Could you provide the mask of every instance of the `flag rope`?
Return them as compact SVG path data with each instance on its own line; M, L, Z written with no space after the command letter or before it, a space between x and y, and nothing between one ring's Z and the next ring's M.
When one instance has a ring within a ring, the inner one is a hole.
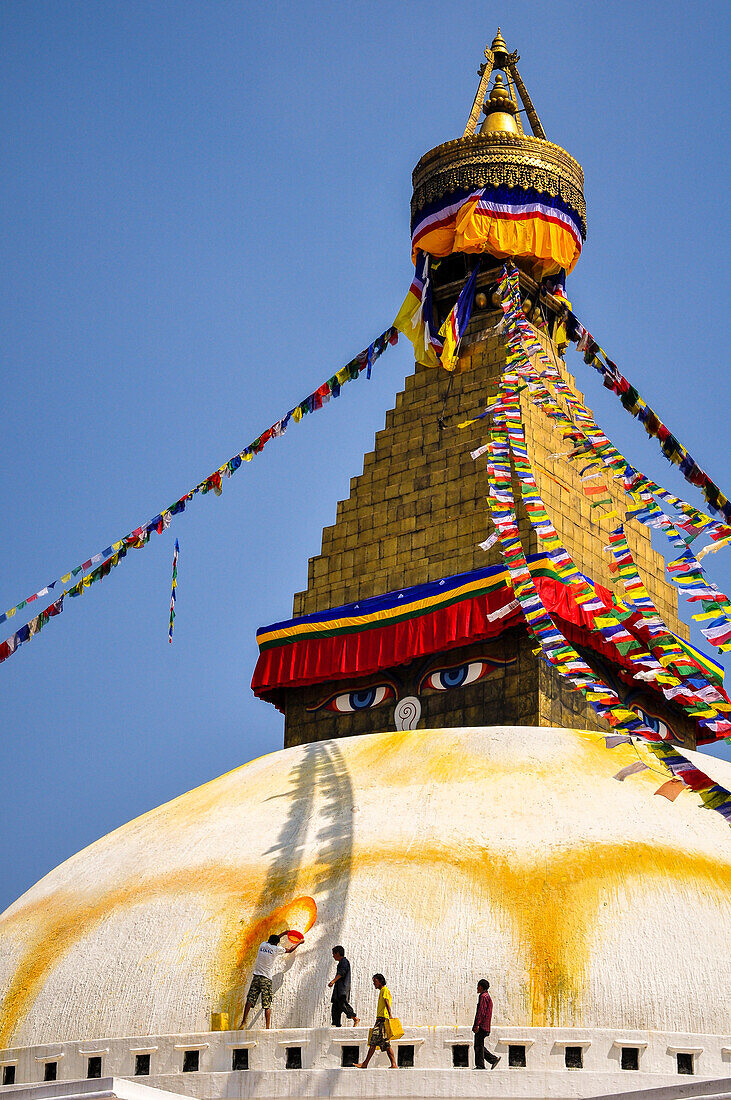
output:
M69 572L63 575L0 615L1 624L33 602L47 595L58 585L66 585L75 575L86 574L25 626L0 644L0 663L8 658L21 645L37 634L50 618L62 613L65 596L77 597L93 584L107 576L126 556L129 550L143 548L155 533L160 534L170 526L173 517L185 511L186 505L194 496L212 491L219 497L222 492L222 477L230 478L242 464L260 453L269 440L284 435L290 421L299 423L305 415L319 410L333 398L337 398L343 385L358 378L364 370L369 375L373 365L386 349L398 342L399 334L395 326L391 326L348 363L253 441L193 488L147 523L137 528Z

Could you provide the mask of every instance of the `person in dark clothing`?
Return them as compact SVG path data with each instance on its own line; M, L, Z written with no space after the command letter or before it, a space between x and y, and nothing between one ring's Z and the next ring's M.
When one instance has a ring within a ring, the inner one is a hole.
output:
M340 944L332 948L332 955L337 964L335 977L328 983L328 987L332 988L331 1005L331 1017L333 1026L340 1027L344 1012L347 1018L353 1020L353 1026L357 1026L360 1022L349 1002L351 990L351 965L345 956L344 949Z
M477 985L478 1000L475 1018L472 1030L475 1036L474 1043L475 1069L485 1069L485 1058L490 1064L493 1070L501 1059L487 1050L484 1044L486 1036L490 1035L493 1004L489 992L489 982L485 979L481 979Z

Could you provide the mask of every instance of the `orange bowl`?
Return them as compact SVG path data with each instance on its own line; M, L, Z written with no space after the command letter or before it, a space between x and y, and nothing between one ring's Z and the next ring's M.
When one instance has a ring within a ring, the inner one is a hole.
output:
M300 943L304 941L304 935L301 933L293 929L287 931L287 936L290 942L295 944Z

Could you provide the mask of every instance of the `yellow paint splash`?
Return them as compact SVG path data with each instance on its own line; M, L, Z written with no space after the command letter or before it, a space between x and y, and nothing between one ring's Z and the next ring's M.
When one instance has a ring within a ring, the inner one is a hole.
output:
M426 904L427 897L448 905L448 892L458 880L477 911L488 909L512 930L516 953L526 961L526 1022L536 1026L570 1024L576 1017L584 992L594 936L603 905L623 894L642 901L645 883L674 884L692 896L721 897L731 889L731 868L720 860L656 843L592 841L546 848L531 855L508 857L499 841L464 848L421 838L413 844L379 836L358 847L356 835L329 842L326 862L312 854L305 863L273 872L265 863L204 864L141 879L133 877L113 888L87 897L62 890L22 907L3 920L4 927L23 941L24 949L3 1000L0 1015L0 1048L9 1045L51 974L74 947L88 937L110 913L166 898L196 896L221 929L219 957L211 962L212 1000L238 1005L240 990L259 942L272 932L299 926L304 911L287 910L309 895L315 900L347 879L376 882L424 936L443 919L439 904ZM348 746L348 768L355 786L381 785L386 799L392 789L409 785L429 791L448 783L456 800L463 789L499 790L530 769L531 778L568 798L575 796L577 771L588 788L636 757L621 748L609 751L589 737L577 734L569 767L560 752L512 757L503 751L494 758L467 753L451 731L420 731L359 738ZM192 822L221 811L221 779L147 815L151 827L168 833L172 845ZM257 775L259 799L282 790L282 776L274 768ZM299 762L299 789L307 790L315 781L318 766L315 753ZM658 776L644 772L633 780L651 796Z
M390 867L396 879L410 863L411 888L404 893L404 905L410 900L411 918L417 926L427 922L423 895L413 890L413 865L423 868L418 879L435 881L460 875L474 895L486 897L513 928L517 949L526 960L529 1023L533 1026L559 1025L573 1016L583 990L596 918L603 899L619 890L642 893L642 884L650 878L718 892L731 889L731 867L724 870L712 859L647 844L596 843L560 849L536 863L510 862L486 846L481 861L435 845L422 845L407 854L396 846L373 846L353 858L352 872L360 878L378 873L387 880ZM261 939L290 923L292 902L284 902L253 923L241 928L240 913L254 902L266 869L194 868L143 882L131 882L85 903L73 895L60 893L16 914L13 919L34 930L26 938L26 950L6 993L0 1016L0 1047L7 1047L54 967L114 909L137 905L154 898L191 893L206 897L212 909L223 910L240 929L238 936L226 937L221 966L236 983L242 983ZM299 870L300 881L322 881L322 867L311 865ZM236 885L247 881L246 893Z

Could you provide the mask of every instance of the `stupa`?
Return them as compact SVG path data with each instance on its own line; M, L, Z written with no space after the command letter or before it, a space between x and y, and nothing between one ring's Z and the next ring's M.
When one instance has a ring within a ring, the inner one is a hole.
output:
M487 538L500 496L498 452L485 473L486 407L522 423L531 471L561 543L603 608L619 608L618 574L606 549L607 535L578 468L559 459L566 440L534 401L528 359L511 404L506 295L526 320L535 346L568 394L586 408L561 356L566 342L565 278L579 258L586 227L582 169L573 157L547 139L517 66L499 31L486 56L464 134L424 155L414 171L412 234L420 300L416 365L310 566L308 589L296 595L292 619L261 628L253 689L285 715L285 747L158 808L96 842L42 879L0 917L0 1088L14 1097L148 1097L471 1097L731 1096L729 847L727 823L687 792L674 800L654 795L669 776L641 737L616 737L590 704L542 654L528 628L502 538ZM660 741L731 789L731 766L693 751L711 736L706 727L634 669L624 649L596 631L586 607L563 584L541 538L518 462L506 474L531 583L575 652ZM258 1009L244 1031L237 1028L258 943L285 928L306 935L274 980L274 1027L266 1031ZM348 1067L364 1055L374 1006L371 974L385 973L406 1034L395 1044L401 1071L384 1078L376 1061L366 1073ZM692 647L647 529L626 533L651 600L690 663L709 664ZM492 1073L469 1072L477 979L489 977L495 1005L491 1046L502 1060ZM351 961L358 1028L329 1027L331 947L342 942ZM435 361L430 343L473 274L474 306L448 371ZM621 484L608 480L606 508L626 506Z

